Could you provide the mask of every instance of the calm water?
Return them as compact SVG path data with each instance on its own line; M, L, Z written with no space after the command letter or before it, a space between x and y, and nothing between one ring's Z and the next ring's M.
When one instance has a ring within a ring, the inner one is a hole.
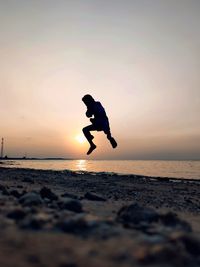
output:
M123 174L136 174L150 176L168 177L181 178L190 179L188 178L196 179L200 179L200 161L150 161L128 160L19 160L17 161L9 161L5 162L11 167L17 167L28 168L41 169L64 170L84 171L95 172L113 172ZM7 166L3 164L2 166Z

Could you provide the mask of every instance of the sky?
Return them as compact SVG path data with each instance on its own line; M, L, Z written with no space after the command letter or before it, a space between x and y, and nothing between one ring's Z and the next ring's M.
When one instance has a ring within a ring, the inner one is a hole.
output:
M0 0L0 137L5 137L5 153L9 156L50 157L59 157L99 159L200 159L200 17L200 0L79 0ZM114 150L102 132L94 133L97 148L91 156L86 156L88 143L78 143L77 136L81 136L83 127L89 124L89 119L85 116L86 108L81 100L84 95L88 93L103 104L110 121L111 130L118 143L118 148Z

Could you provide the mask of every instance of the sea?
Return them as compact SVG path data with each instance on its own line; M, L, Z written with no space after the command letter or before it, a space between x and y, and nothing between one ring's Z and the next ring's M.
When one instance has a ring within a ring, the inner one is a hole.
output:
M141 175L153 177L168 177L172 178L195 179L200 180L200 160L182 161L176 161L154 160L87 160L83 159L77 160L51 160L12 160L2 161L1 166L19 168L26 168L48 170L69 170L81 172L98 172L124 174L128 174Z

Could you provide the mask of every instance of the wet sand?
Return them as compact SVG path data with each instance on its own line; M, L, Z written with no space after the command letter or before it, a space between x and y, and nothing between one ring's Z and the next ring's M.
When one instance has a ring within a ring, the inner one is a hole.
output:
M42 266L76 267L89 266L102 267L117 266L200 266L200 181L163 178L155 178L131 175L121 175L102 173L79 173L68 171L50 171L23 169L6 168L0 167L0 266Z

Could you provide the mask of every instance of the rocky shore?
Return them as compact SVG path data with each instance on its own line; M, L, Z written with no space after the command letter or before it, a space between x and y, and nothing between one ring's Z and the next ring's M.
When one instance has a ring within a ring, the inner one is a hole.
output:
M188 180L146 177L133 175L122 175L102 173L80 173L68 171L49 171L8 168L0 167L0 266L19 267L39 266L44 267L81 267L85 266L89 267L142 266L161 266L165 267L176 266L200 266L200 180Z

